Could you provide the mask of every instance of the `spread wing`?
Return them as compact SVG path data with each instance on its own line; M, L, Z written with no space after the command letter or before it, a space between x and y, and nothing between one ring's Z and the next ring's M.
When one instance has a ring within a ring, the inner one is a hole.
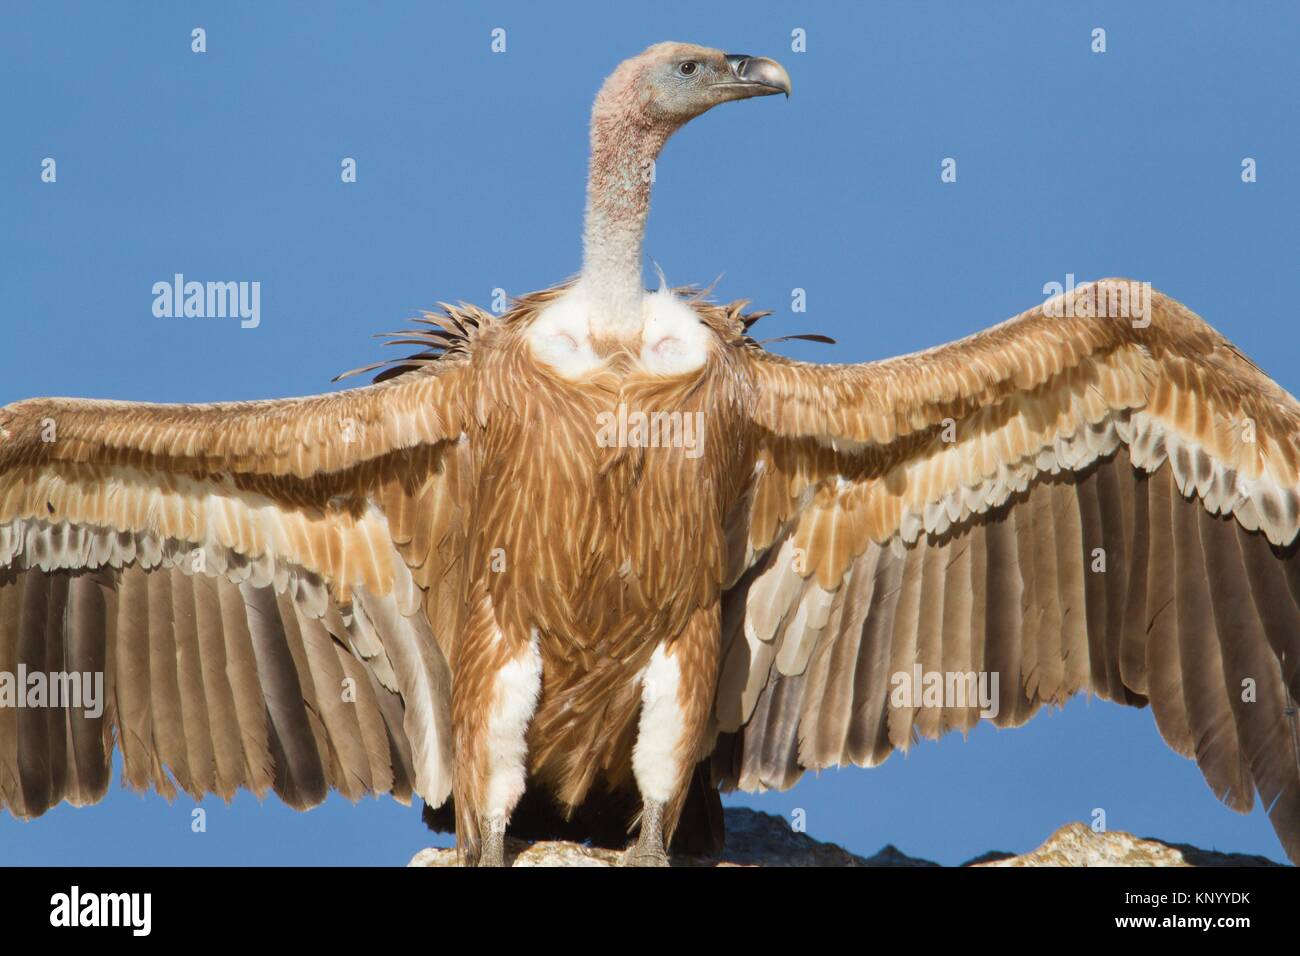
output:
M1257 791L1290 857L1300 861L1300 775L1295 701L1300 695L1300 405L1195 314L1156 293L1144 317L1113 305L1139 288L1110 280L1085 287L975 336L912 356L858 366L814 366L748 350L755 422L763 437L756 478L728 526L734 551L724 609L724 655L716 706L715 774L725 786L789 788L805 769L875 764L917 739L973 727L982 714L972 676L998 674L994 724L1011 727L1081 691L1130 705L1151 705L1160 732L1174 750L1197 761L1214 793L1237 810L1249 810ZM939 674L948 696L923 696L930 674Z
M460 418L463 356L423 363L391 381L337 394L279 401L171 406L59 399L25 401L0 409L0 705L8 685L10 706L0 706L0 807L29 818L60 802L93 803L107 792L114 741L121 747L126 781L135 787L230 797L241 785L260 795L272 788L294 808L314 806L334 787L351 798L387 791L406 801L413 791L437 805L450 791L449 670L427 613L448 585L444 548L455 529L466 460Z

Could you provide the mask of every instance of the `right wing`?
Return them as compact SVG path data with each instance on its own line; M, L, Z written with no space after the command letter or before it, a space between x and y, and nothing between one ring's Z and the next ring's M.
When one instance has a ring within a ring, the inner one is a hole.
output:
M1081 286L1064 318L1047 304L982 333L921 353L864 365L815 367L751 349L745 353L762 450L753 487L728 528L735 552L724 607L724 652L714 715L720 735L712 766L722 785L751 789L791 786L807 768L878 764L896 749L986 720L1010 728L1080 692L1152 709L1158 729L1174 751L1196 760L1216 796L1245 812L1258 795L1291 859L1300 861L1300 745L1295 704L1300 688L1300 405L1198 316L1155 292L1144 325L1099 305L1118 300L1122 282ZM972 693L977 679L987 680L992 706L982 707Z

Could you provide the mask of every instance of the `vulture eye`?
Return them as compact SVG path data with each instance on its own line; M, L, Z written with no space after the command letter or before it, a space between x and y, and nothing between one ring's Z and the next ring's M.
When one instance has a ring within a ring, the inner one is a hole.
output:
M696 72L698 64L694 61L685 61L679 66L678 71L681 76L691 76Z

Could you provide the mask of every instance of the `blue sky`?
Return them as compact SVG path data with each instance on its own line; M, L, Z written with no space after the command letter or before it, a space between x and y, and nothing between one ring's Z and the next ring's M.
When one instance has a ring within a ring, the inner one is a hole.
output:
M653 4L75 4L8 2L0 13L0 122L0 403L48 393L174 402L285 396L329 390L332 375L378 356L370 337L438 300L490 303L493 288L521 294L567 277L579 267L587 111L601 79L622 59L663 38L776 57L792 74L795 95L725 106L683 130L660 159L646 250L676 284L720 281L715 294L774 310L766 335L819 330L840 340L836 347L789 343L785 353L818 361L866 361L964 336L1037 303L1045 282L1122 275L1150 281L1203 315L1293 393L1300 391L1300 338L1296 334L1300 127L1295 107L1300 7L1289 3L877 3L657 2ZM810 834L868 854L891 842L910 854L953 863L990 849L1030 850L1057 827L1105 807L1110 828L1285 859L1263 812L1238 817L1216 801L1193 764L1165 748L1148 713L1080 699L1021 728L927 742L873 770L828 771L784 794L742 795L732 801L783 814L805 808ZM210 798L206 834L190 833L191 801L138 796L115 786L101 806L57 809L30 824L0 816L0 863L399 864L430 840L417 810L383 798L353 806L337 797L306 815L242 794L230 808ZM262 323L154 317L151 286L180 272L193 279L260 281ZM807 290L807 314L790 314L791 289ZM940 161L957 159L957 183L940 183ZM357 183L339 181L343 157L357 159ZM192 28L207 29L207 53L190 52ZM490 52L490 30L506 29L506 53ZM57 160L57 183L40 182L43 158ZM1242 158L1256 159L1258 182L1241 182ZM1107 52L1090 52L1093 28L1107 30ZM807 52L791 52L793 29L806 29Z

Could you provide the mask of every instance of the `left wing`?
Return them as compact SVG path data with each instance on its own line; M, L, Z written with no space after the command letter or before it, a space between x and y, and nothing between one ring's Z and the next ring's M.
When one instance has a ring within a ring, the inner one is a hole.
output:
M724 653L716 705L715 775L724 786L789 788L805 769L875 764L912 741L974 726L983 713L999 726L1019 726L1041 708L1082 691L1153 710L1161 733L1173 749L1196 760L1217 796L1245 812L1258 791L1291 858L1300 861L1300 749L1294 699L1300 696L1300 405L1205 323L1175 301L1154 293L1147 316L1122 319L1110 306L1134 287L1108 279L974 336L927 352L860 366L819 366L789 361L751 347L746 354L761 449L755 480L727 528L733 549L724 606ZM974 692L994 675L999 683L986 708ZM925 696L931 674L947 695Z
M378 385L311 398L201 405L154 405L62 399L31 400L0 408L0 808L31 818L63 800L79 805L99 800L107 790L113 745L121 747L126 781L134 787L231 797L238 787L275 792L296 809L315 805L334 787L351 798L383 792L440 803L450 790L449 669L426 612L445 590L439 551L454 526L463 483L462 404L464 356L455 354Z

